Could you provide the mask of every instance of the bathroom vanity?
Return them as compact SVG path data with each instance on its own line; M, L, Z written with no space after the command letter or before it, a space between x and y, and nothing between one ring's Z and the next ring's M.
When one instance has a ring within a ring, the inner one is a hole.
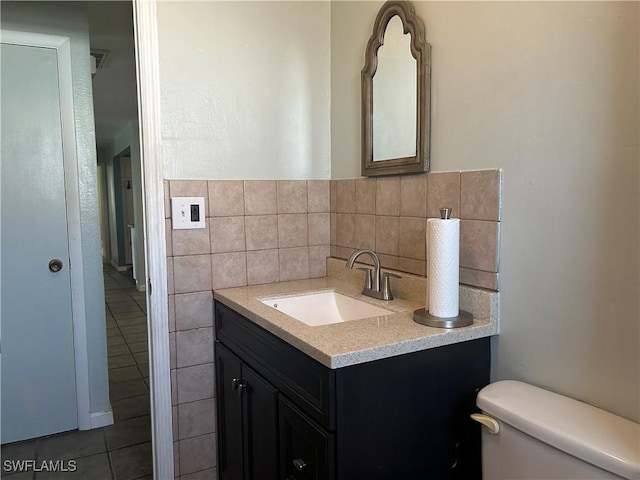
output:
M468 417L474 410L477 390L489 383L490 335L496 333L496 324L484 318L472 326L454 331L421 326L411 320L411 311L417 304L401 300L377 303L395 308L389 315L317 327L306 326L258 300L268 294L333 288L347 295L358 296L358 289L329 278L215 291L215 343L218 450L218 470L220 479L290 480L313 479L462 479L481 478L480 430Z

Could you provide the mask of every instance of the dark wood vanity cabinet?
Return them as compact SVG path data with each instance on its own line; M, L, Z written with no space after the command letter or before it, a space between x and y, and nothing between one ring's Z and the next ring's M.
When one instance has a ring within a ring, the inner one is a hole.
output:
M220 478L232 480L277 478L278 454L278 392L271 385L222 345L216 345L217 376L219 451Z
M220 479L289 480L353 480L470 479L481 478L480 427L468 418L475 410L476 392L489 382L490 339L483 338L331 370L218 301L215 302L216 343L216 389L218 424L218 466Z

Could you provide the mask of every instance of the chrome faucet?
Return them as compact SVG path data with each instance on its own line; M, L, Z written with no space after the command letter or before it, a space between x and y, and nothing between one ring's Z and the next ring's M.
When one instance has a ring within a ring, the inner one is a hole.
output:
M377 299L386 300L392 300L393 298L390 287L389 277L400 278L400 276L387 272L381 273L379 256L372 250L368 249L363 249L353 253L347 261L346 266L352 269L357 258L363 254L369 254L373 260L374 264L373 273L371 268L358 268L365 271L365 285L362 292L363 294Z

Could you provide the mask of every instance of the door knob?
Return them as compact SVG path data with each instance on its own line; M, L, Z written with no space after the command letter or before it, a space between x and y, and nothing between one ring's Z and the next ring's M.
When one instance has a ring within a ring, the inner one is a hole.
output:
M57 259L53 259L49 262L48 266L50 271L56 273L54 272L59 272L63 267L63 263L61 260Z

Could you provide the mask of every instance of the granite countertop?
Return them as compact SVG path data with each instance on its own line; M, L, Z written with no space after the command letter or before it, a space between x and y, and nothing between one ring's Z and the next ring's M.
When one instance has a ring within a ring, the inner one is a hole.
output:
M498 334L498 293L461 286L460 307L473 313L475 322L471 326L452 329L435 328L422 325L413 321L413 311L426 306L416 302L416 294L388 301L377 300L361 294L362 285L353 281L353 275L348 282L344 274L314 279L284 282L217 290L213 293L215 299L240 313L261 327L307 354L327 367L334 369L384 358ZM320 290L332 290L357 299L393 311L386 315L320 326L309 326L281 312L262 303L260 299L304 293ZM411 276L401 274L406 278Z

